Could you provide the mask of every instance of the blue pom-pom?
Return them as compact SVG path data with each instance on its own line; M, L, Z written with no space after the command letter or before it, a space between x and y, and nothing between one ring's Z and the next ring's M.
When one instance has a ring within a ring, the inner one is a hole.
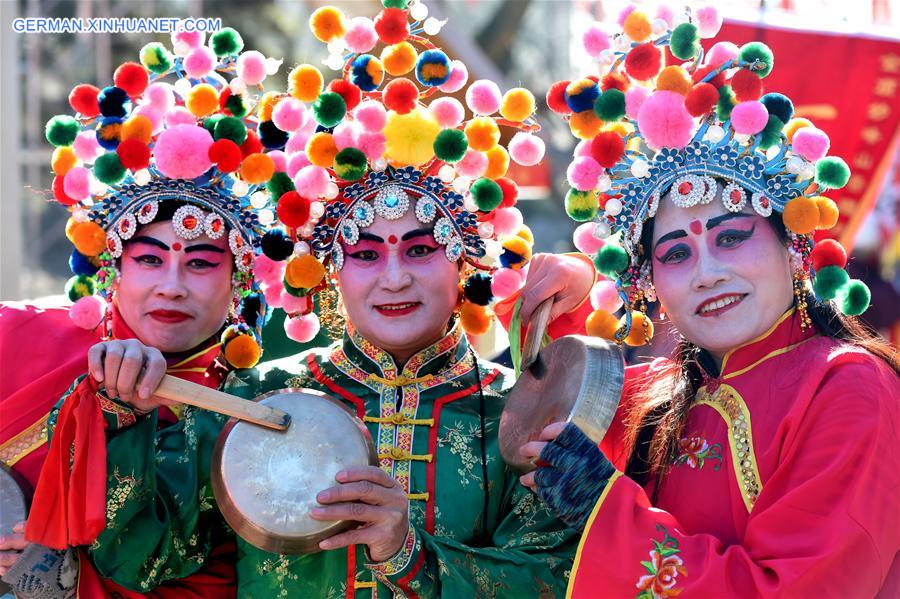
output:
M99 267L93 264L88 257L75 250L73 250L69 258L68 264L73 274L77 275L92 276L99 270Z
M116 149L120 143L121 129L124 119L117 117L106 117L101 120L96 130L96 137L99 144L102 148L112 151Z
M100 91L98 95L98 104L102 115L108 117L124 117L130 112L131 106L131 100L126 91L116 86L109 86Z
M445 83L449 80L452 70L448 56L442 51L438 49L432 49L424 52L419 56L416 67L416 78L424 85L430 87L436 87Z
M785 95L778 93L767 93L760 98L760 102L765 106L769 114L778 117L783 123L787 123L793 116L794 112L794 107L791 100Z
M260 141L265 148L270 149L283 149L288 141L289 133L279 130L272 120L261 122L258 126L257 131Z
M351 64L351 67L349 72L350 82L366 92L376 91L380 85L384 77L383 65L373 56L368 54L358 56Z
M600 89L598 84L592 80L586 78L574 81L567 86L565 92L565 100L568 106L573 112L578 113L593 109L596 100L600 94Z
M283 261L292 255L294 247L294 243L282 229L272 229L264 234L261 243L261 248L264 255L274 261Z
M486 273L478 272L467 279L464 285L464 294L467 300L477 305L485 306L489 305L493 298L492 288L491 290L492 276Z

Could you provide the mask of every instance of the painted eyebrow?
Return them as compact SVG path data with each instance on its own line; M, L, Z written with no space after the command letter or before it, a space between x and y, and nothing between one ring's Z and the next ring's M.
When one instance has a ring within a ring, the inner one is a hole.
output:
M209 244L196 244L185 248L185 253L197 252L202 251L210 251L223 254L225 253L225 249Z
M679 230L675 230L664 235L659 238L654 246L658 246L663 243L670 240L674 239L687 237L687 234L684 230L680 229Z
M719 225L728 220L736 218L752 218L753 215L748 214L744 213L729 213L714 217L707 220L706 225L707 231Z
M419 228L410 231L404 234L400 240L405 241L418 237L423 236L429 236L433 234L433 230L428 228Z
M378 236L368 232L361 231L359 234L359 240L365 240L370 241L378 243L385 243L384 239Z
M169 251L171 249L168 245L161 241L151 237L147 236L139 236L131 239L129 243L141 243L149 245L154 246L165 251Z

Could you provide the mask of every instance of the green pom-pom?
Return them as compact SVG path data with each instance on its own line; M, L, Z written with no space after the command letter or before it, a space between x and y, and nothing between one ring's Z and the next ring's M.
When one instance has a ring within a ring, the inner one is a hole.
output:
M295 190L295 186L291 178L285 172L276 172L266 184L267 190L274 203L277 202L280 197L285 193Z
M233 116L224 116L215 123L213 136L216 141L223 139L228 139L240 146L246 141L248 135L246 127L242 120Z
M838 157L825 157L816 162L816 183L821 187L827 189L840 189L846 185L850 177L850 170L845 161Z
M457 129L446 129L439 133L434 142L434 152L436 157L441 160L448 163L455 163L462 159L468 148L468 142L464 132Z
M367 159L365 154L359 149L350 147L342 149L336 155L334 161L333 169L336 175L342 179L348 181L354 181L360 179L365 175L367 168Z
M47 122L45 132L47 141L56 147L69 146L74 142L80 130L80 125L73 117L66 115L56 115Z
M409 0L382 0L381 2L384 8L393 8L406 9L409 3Z
M215 136L215 130L217 123L226 117L222 114L216 114L203 120L203 126L211 135Z
M700 50L700 37L698 29L696 25L689 23L682 23L675 28L672 33L670 39L670 50L674 57L680 60L690 60L697 56Z
M614 122L619 120L625 116L626 109L625 98L625 94L617 89L611 88L602 92L595 101L594 106L594 112L600 119L606 122Z
M833 300L838 294L849 282L849 276L844 269L835 265L824 267L815 273L813 284L813 289L817 297L823 300Z
M69 278L65 286L65 292L70 301L74 302L81 298L93 295L96 290L96 282L92 277L85 275L77 275Z
M716 112L717 118L721 121L725 121L729 119L732 111L737 102L736 97L730 85L725 85L719 88L719 97L716 108Z
M98 157L95 161L93 168L93 173L97 180L107 185L114 185L120 183L124 178L127 173L116 152L109 152Z
M224 107L232 116L242 118L248 115L250 111L250 108L246 100L245 96L238 94L231 94L226 101Z
M774 57L770 48L766 45L760 42L751 42L741 47L739 54L739 58L745 63L749 63L748 68L762 79L771 73L774 63Z
M334 92L323 92L315 101L312 107L314 116L318 124L326 128L330 128L339 124L346 114L346 104L342 96Z
M222 58L236 55L243 49L244 43L239 33L232 28L227 27L211 35L210 46L218 58Z
M480 178L473 183L470 190L471 196L479 210L483 212L489 212L499 207L503 199L503 192L499 185L493 180L486 178Z
M766 150L780 143L781 139L781 133L785 124L776 115L770 115L768 121L759 138L759 144L761 149Z
M606 243L599 250L594 259L595 266L600 273L610 278L614 278L620 273L628 269L629 261L628 255L624 248L613 243Z
M140 60L142 65L150 71L156 74L164 74L172 68L172 56L162 44L157 42L153 42L144 46L140 52Z
M843 314L851 316L858 316L867 310L870 304L871 298L871 294L869 288L861 281L853 278L839 294L838 299L840 309Z
M594 191L580 191L574 188L570 188L565 197L565 210L570 218L578 222L585 222L594 218L597 214L599 210L597 193Z

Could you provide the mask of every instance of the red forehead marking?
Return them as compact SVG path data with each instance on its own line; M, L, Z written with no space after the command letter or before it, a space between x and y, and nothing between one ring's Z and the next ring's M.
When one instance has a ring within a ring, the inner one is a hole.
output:
M178 242L174 242L172 246L172 249L176 251L180 251L182 248L182 244Z
M702 225L700 221L695 219L690 222L689 226L692 234L699 235L702 233Z
M398 238L395 235L391 234L388 238L388 242L391 244L395 244L398 242Z

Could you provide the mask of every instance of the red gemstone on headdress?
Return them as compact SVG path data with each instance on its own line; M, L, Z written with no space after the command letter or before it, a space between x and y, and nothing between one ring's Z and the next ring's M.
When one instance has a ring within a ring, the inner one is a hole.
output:
M245 252L241 257L241 263L245 266L249 266L252 264L253 258L252 252Z
M198 225L198 220L195 216L191 215L186 215L182 221L182 224L186 229L191 230L195 229Z
M693 185L689 182L682 182L678 187L678 192L682 195L686 195L690 193L693 189Z
M764 196L762 197L761 197L759 202L761 207L765 208L764 209L769 207L769 203L768 199Z
M221 229L223 225L222 221L219 219L214 219L211 225L211 228L213 232L219 232Z
M741 191L737 189L733 189L730 193L730 200L732 204L738 204L743 200L743 195Z

